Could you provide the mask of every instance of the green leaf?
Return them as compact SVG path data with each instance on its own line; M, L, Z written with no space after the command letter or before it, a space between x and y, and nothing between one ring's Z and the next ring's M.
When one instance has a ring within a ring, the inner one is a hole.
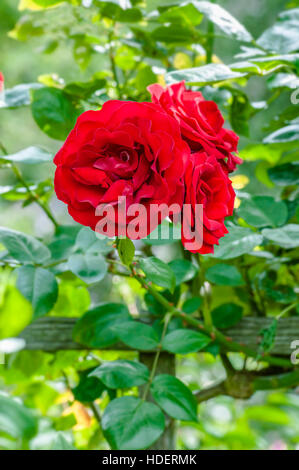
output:
M43 263L50 258L50 252L46 246L32 236L11 229L0 227L0 241L6 248L11 256L22 263L34 263L39 264Z
M125 360L117 360L104 363L95 369L90 373L89 377L99 379L108 387L112 389L117 389L128 388L141 385L148 381L149 377L149 371L147 367L141 363L135 361Z
M243 135L247 137L249 136L249 126L248 122L250 118L253 109L248 98L245 94L241 93L235 93L233 96L233 101L230 107L230 112L229 117L231 125L234 131L239 134Z
M211 341L209 337L199 332L183 328L185 329L178 329L171 332L166 335L163 341L163 349L176 354L186 354L198 351L205 348Z
M136 450L145 449L151 446L160 436L163 432L165 427L165 421L163 413L155 404L143 401L138 398L130 396L118 398L109 403L104 412L102 420L102 427L104 434L112 449L123 450Z
M117 325L112 329L115 331L119 339L125 344L129 346L134 349L141 350L151 350L155 349L158 345L159 341L157 334L153 327L136 321L128 321L128 322Z
M151 33L151 37L156 41L163 42L167 44L190 44L194 42L198 37L194 29L186 26L181 25L178 29L177 25L171 24L167 26L161 26L157 28Z
M80 99L87 100L96 92L104 88L106 84L106 80L100 75L95 74L90 81L84 82L75 82L69 83L63 88L64 92L72 96Z
M93 348L99 348L108 346L113 344L119 339L112 328L118 324L127 322L132 319L126 306L118 303L106 303L90 310L81 317L76 323L73 332L73 338L77 342Z
M168 264L174 273L176 281L176 285L179 285L190 280L194 278L197 273L197 268L194 264L187 260L181 259L177 259L179 260L174 260L172 261Z
M60 140L65 140L71 130L74 126L77 118L80 113L80 109L75 106L66 93L56 88L44 87L33 91L32 92L33 101L31 106L33 117L38 125L49 137Z
M103 392L106 388L103 382L97 378L92 376L92 373L97 369L93 367L86 370L80 373L80 377L79 382L72 390L75 400L85 403L91 402L97 399L101 396Z
M58 433L52 443L51 450L64 450L62 451L71 450L77 450L75 447L70 444L69 443L63 435L62 433Z
M14 337L20 334L23 329L32 321L32 306L14 286L8 286L5 290L4 294L0 302L0 339L10 337Z
M37 421L32 412L23 405L19 403L13 398L0 395L0 431L4 432L17 439L31 439L36 434L37 430Z
M56 302L58 294L58 285L55 276L49 271L40 267L36 268L32 266L23 266L17 269L17 287L27 300L31 301L34 311L34 318L42 316L48 313L53 307Z
M240 41L251 42L253 39L251 35L242 24L238 21L227 11L219 5L206 1L193 1L192 3L196 9L207 16L209 20L219 27L222 31L230 37L234 38Z
M261 244L263 240L262 236L252 231L251 229L232 225L228 227L229 233L220 239L219 246L216 246L214 252L214 257L222 259L232 259L247 253L250 253L256 246Z
M101 255L95 255L91 253L87 253L85 254L74 254L70 256L68 263L68 268L76 275L81 279L87 283L93 283L98 282L104 278L107 272L107 264L104 257Z
M287 221L288 213L286 204L282 201L275 201L275 199L269 196L254 196L251 198L242 200L240 208L238 210L238 215L244 219L247 223L255 227L277 227L283 225Z
M151 11L157 9L161 7L167 7L179 4L181 3L181 0L148 0L146 3L146 9L147 11Z
M39 147L33 147L33 146L22 150L14 154L8 155L2 155L1 158L3 160L15 163L30 164L34 164L48 162L52 161L52 155L45 150Z
M32 5L33 4L38 6L42 8L47 8L52 7L64 2L66 0L22 0L22 9L30 9L30 8Z
M147 86L157 81L157 77L152 70L151 66L146 65L148 66L144 66L138 70L138 71L135 78L135 83L137 90L141 93L143 93L145 89L146 90ZM135 64L135 59L134 62Z
M167 374L162 374L155 377L151 386L151 392L158 405L170 416L176 419L188 421L197 421L197 404L195 398L190 390L179 380L175 377Z
M112 246L108 244L109 239L106 237L98 236L94 231L87 227L83 227L77 235L75 243L75 251L79 250L86 254L96 254L100 253L105 254L109 253L112 249Z
M217 285L232 286L240 286L244 284L244 281L238 269L234 266L219 263L207 269L205 276L208 281Z
M199 309L199 308L202 304L202 298L198 297L193 297L185 301L182 307L182 309L184 312L189 314L194 312Z
M295 19L288 20L282 21L277 22L263 33L257 41L260 46L270 51L283 54L286 53L286 54L298 50L299 33L298 32L299 25L299 21Z
M223 64L209 64L203 66L175 71L167 73L165 77L167 83L175 83L179 81L185 80L186 83L200 85L207 85L230 79L235 79L246 76L246 73L237 72L232 70L227 66Z
M211 312L213 323L217 328L221 328L223 329L228 328L235 325L241 320L243 311L242 307L236 304L232 303L228 303L220 305Z
M158 20L163 23L171 23L180 25L186 23L184 24L196 26L200 24L202 20L203 16L190 2L182 6L173 7L167 10L160 14Z
M298 141L299 139L299 124L291 124L276 131L267 136L263 141L268 144L269 143L280 143Z
M117 243L118 253L121 260L124 264L129 266L132 262L134 258L135 251L135 247L133 242L130 239L126 238L124 239L119 239Z
M272 229L262 229L262 235L273 243L286 249L290 249L295 248L299 246L299 225L293 224L289 224L280 228Z
M280 165L274 167L269 169L268 172L270 179L276 184L281 186L294 185L299 184L299 166L298 162L291 162Z
M147 280L152 282L160 286L173 291L175 286L175 282L176 282L174 273L168 265L159 259L154 257L150 257L148 258L140 259L140 265L146 276Z

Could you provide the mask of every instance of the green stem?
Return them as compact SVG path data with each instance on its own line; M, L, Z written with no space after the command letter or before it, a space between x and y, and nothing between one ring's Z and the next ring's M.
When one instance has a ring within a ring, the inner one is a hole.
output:
M295 302L284 309L277 317L277 319L279 319L298 305L298 302L297 301Z
M149 379L144 391L143 398L141 399L146 400L150 387L155 376L158 363L159 359L162 349L162 343L166 333L169 322L171 318L171 314L169 314L165 316L163 329L159 345L157 347L157 351L154 358L153 365Z
M235 342L230 338L226 336L213 326L208 327L198 320L191 316L186 314L175 307L167 301L167 299L151 286L147 284L141 276L137 274L133 274L136 280L146 289L151 293L151 295L173 315L180 318L190 325L198 329L220 343L226 350L236 352L242 353L257 360L257 352L245 345ZM272 356L268 353L264 353L261 358L262 361L273 365L288 368L292 368L293 366L291 362L287 359Z
M209 21L208 22L207 32L208 38L206 46L206 64L212 63L214 44L214 26L213 22ZM215 0L211 0L211 3L215 3Z
M253 384L255 390L268 390L282 388L288 388L298 386L299 382L299 369L296 369L295 371L283 374L267 377L258 377L254 379Z
M116 87L118 95L118 98L120 99L122 98L122 94L120 82L118 77L117 68L116 66L114 52L112 44L113 38L113 33L112 31L109 35L109 57L110 61L111 69L115 83L116 83Z
M16 177L19 181L25 188L27 192L31 197L41 208L52 222L57 230L58 226L59 228L59 224L58 224L46 205L41 202L38 195L33 191L31 189L27 182L24 179L19 169L14 163L10 163L10 166Z

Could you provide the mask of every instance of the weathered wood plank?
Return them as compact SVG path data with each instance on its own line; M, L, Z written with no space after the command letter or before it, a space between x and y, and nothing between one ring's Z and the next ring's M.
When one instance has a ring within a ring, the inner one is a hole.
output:
M72 329L77 319L65 317L44 317L36 320L23 331L20 335L26 342L26 350L33 350L53 351L63 350L79 350L88 348L73 341L72 336ZM244 317L238 325L225 331L225 334L234 340L247 346L257 350L261 340L260 331L270 326L272 318ZM291 345L292 341L299 340L299 318L295 317L279 319L274 348L272 350L273 354L289 356L292 352ZM128 350L129 348L121 343L117 343L104 349L117 350Z

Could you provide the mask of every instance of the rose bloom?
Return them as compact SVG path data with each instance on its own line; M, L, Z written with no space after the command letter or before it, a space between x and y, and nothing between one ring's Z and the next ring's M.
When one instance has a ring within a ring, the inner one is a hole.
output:
M235 195L232 185L227 173L217 159L213 156L208 156L204 151L194 153L191 155L185 175L185 184L186 188L185 203L190 205L191 209L187 220L184 217L185 227L190 228L193 232L196 220L195 205L202 204L202 235L199 241L183 227L182 234L182 242L186 249L195 253L205 254L214 252L214 244L219 245L219 238L223 237L228 231L224 224L225 217L232 215L233 211Z
M178 123L158 106L151 103L140 103L125 101L112 100L105 103L100 111L87 111L80 116L64 144L55 157L54 162L57 166L54 183L57 197L68 205L69 214L79 223L110 236L119 234L119 227L125 225L125 234L132 238L142 238L150 233L161 221L161 217L153 227L149 212L152 204L177 204L180 212L184 198L184 175L186 166L190 156L190 150L187 144L182 140ZM115 233L111 234L109 227L99 224L106 214L96 212L99 206L112 205L118 215L118 198L125 196L127 211L134 203L142 204L145 208L145 218L141 219L139 235L126 233L129 217L125 223L116 220Z
M161 106L165 112L174 117L180 125L182 136L188 143L192 152L202 151L203 150L209 155L213 155L222 165L229 172L233 171L242 160L233 153L237 151L238 137L233 131L223 128L224 120L218 107L214 101L209 101L205 100L201 93L192 91L186 90L184 81L164 88L158 84L149 85L148 89L151 94L152 102Z
M1 71L0 73L0 93L4 91L4 77Z

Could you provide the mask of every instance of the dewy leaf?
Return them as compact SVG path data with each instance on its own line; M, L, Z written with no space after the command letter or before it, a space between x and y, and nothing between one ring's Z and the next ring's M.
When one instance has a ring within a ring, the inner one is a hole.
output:
M281 20L277 22L263 33L257 41L260 46L270 51L283 54L293 52L298 50L299 34L299 20L295 18L291 18L287 20Z
M197 268L194 264L187 260L182 259L178 259L170 262L169 265L172 270L174 273L176 281L176 285L180 285L181 283L186 282L194 278L197 272Z
M299 246L299 224L289 224L280 228L270 229L262 229L262 235L273 243L284 248L288 249L295 248Z
M108 346L113 344L119 339L113 329L114 326L129 321L131 317L127 308L125 305L117 303L106 303L90 310L79 319L75 325L73 332L73 336L74 340L91 348L99 348Z
M251 198L242 200L240 208L238 210L238 215L244 219L248 224L258 228L270 226L271 227L277 227L282 225L287 221L288 213L286 204L282 201L275 201L275 199L269 196L254 196Z
M8 155L1 155L1 159L11 162L15 163L30 164L34 164L47 162L51 162L53 156L45 150L39 147L32 146L22 150L14 154Z
M93 283L98 282L104 278L107 272L107 264L104 257L101 255L96 255L91 253L81 254L77 253L70 256L68 263L68 268L76 275L81 279L87 283Z
M108 388L117 389L128 388L141 385L148 381L149 377L149 371L146 366L139 362L127 360L117 360L104 363L92 371L89 376L91 378L99 378Z
M299 124L291 124L276 131L267 136L263 141L268 144L269 143L279 143L288 142L299 141Z
M48 313L53 307L56 302L58 294L58 286L54 274L47 270L40 267L36 268L32 266L23 266L17 269L17 287L27 300L31 302L34 309L34 318L42 316Z
M242 307L236 304L232 303L227 303L221 305L213 310L211 312L213 323L217 328L221 328L225 329L235 325L241 320L243 311Z
M125 265L130 265L134 259L135 249L134 243L130 240L130 239L127 238L123 239L119 239L117 243L118 253L121 260Z
M151 350L155 349L158 345L158 337L156 332L152 326L148 325L135 321L131 321L117 325L113 329L114 331L122 342L134 349L143 350Z
M182 329L178 329L171 332L166 335L163 341L163 349L176 354L186 354L199 351L207 346L211 341L209 337L199 332L184 328Z
M236 267L231 265L219 263L207 269L205 276L208 281L217 285L236 286L240 286L244 284L244 281L240 273Z
M186 69L170 72L165 75L166 82L170 84L185 80L185 82L189 84L200 85L207 85L230 79L234 79L246 76L246 73L238 72L232 70L227 66L223 64L209 64L199 67Z
M227 11L219 5L215 4L211 2L203 1L193 1L192 3L195 8L206 16L207 16L209 20L215 24L226 34L230 37L232 37L240 41L251 42L253 39L251 35L242 24L238 21Z
M195 399L188 387L185 386L180 380L173 376L166 374L162 374L155 377L151 386L151 392L158 405L170 416L176 419L188 421L197 421L197 404Z
M6 248L11 256L17 260L23 263L33 263L40 264L44 262L50 258L50 252L46 246L32 236L10 229L0 227L0 241Z
M0 99L0 108L17 108L15 107L30 105L31 101L30 94L30 90L42 88L42 85L37 83L31 83L29 84L24 84L18 85L10 89L5 90L4 95L4 99L2 102Z
M165 421L163 413L155 404L143 401L139 398L128 396L118 398L109 403L104 412L102 420L102 427L104 434L112 449L123 450L138 450L145 449L152 445L161 435L165 427Z
M175 286L175 276L173 272L169 266L159 259L154 257L150 257L140 260L140 265L142 269L146 275L147 280L172 291Z
M263 240L262 236L252 231L251 229L232 225L228 227L229 233L219 240L219 246L215 246L214 255L215 258L224 259L232 259L247 253L250 253L256 246L261 244Z
M33 116L39 127L49 136L55 139L64 140L74 126L77 118L80 113L80 109L76 107L66 93L56 88L45 87L32 91L32 95L33 99L31 107Z

